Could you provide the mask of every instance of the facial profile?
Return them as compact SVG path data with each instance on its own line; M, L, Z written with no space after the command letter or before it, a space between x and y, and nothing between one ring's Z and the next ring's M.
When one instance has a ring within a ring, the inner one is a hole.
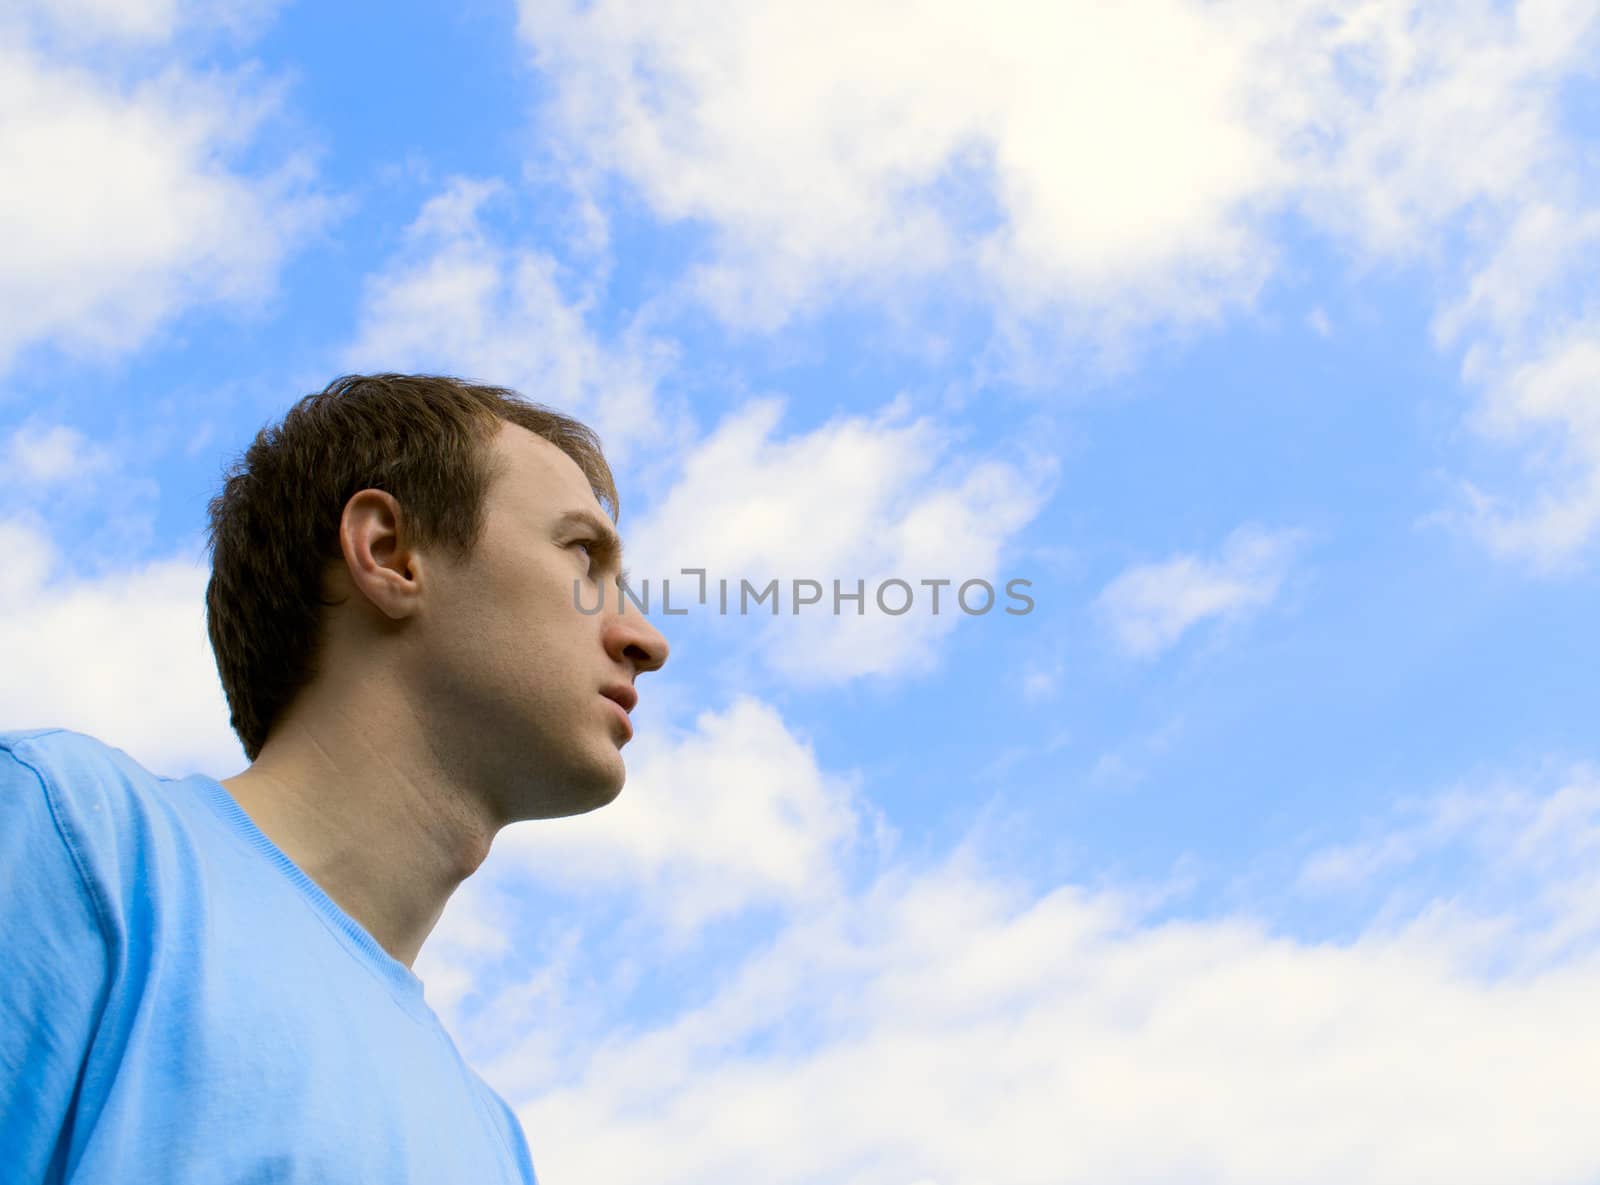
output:
M621 541L584 475L572 459L547 440L504 422L485 448L490 474L481 533L465 558L438 555L426 566L413 643L405 650L406 680L417 689L417 716L437 732L437 744L489 794L506 820L579 814L610 802L620 792L625 772L620 749L631 739L637 675L659 669L667 659L668 643L642 613L625 610L616 587L621 578ZM592 605L601 584L608 584L605 612L585 615L575 603L575 584Z

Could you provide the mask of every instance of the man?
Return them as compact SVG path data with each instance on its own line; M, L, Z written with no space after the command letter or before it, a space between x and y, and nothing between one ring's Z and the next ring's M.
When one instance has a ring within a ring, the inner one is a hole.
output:
M665 640L613 590L599 615L577 611L621 578L613 481L592 432L500 389L426 376L342 377L258 436L211 505L212 570L207 621L235 730L253 764L229 780L155 778L119 751L64 730L0 733L0 1182L435 1183L533 1182L529 1154L512 1111L462 1062L409 969L454 889L480 865L504 824L594 810L620 792L636 677L666 661Z

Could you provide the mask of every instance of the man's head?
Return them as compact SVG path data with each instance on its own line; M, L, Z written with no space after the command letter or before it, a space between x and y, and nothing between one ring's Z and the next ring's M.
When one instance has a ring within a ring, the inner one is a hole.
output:
M573 605L574 581L614 581L620 576L610 523L618 511L614 482L594 434L582 424L503 390L435 376L376 375L344 377L294 406L279 426L265 428L230 472L210 507L213 572L207 592L208 626L235 731L253 761L296 700L322 678L365 689L387 679L440 759L479 762L473 777L543 779L548 801L505 803L512 814L567 813L607 802L621 786L620 746L628 724L608 697L665 660L666 644L640 614L619 615L616 589L607 589L607 612L587 617Z

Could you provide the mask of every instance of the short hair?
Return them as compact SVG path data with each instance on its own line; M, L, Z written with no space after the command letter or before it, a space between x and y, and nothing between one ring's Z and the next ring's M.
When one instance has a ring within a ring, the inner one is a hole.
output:
M400 503L409 535L420 546L442 545L464 560L484 528L484 500L494 475L487 448L501 421L512 423L556 445L577 463L613 520L619 509L614 481L595 433L584 424L505 389L437 375L345 375L294 405L277 426L266 426L225 473L221 490L208 506L212 571L206 592L207 627L234 729L249 759L254 762L280 714L316 676L327 564L341 556L338 534L344 506L355 493L370 488L387 491Z

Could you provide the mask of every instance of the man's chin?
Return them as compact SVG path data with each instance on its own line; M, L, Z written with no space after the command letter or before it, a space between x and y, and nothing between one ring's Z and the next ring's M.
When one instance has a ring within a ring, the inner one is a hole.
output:
M609 805L619 797L623 787L623 780L619 778L609 780L602 785L595 787L583 805L577 805L569 814L587 813Z
M546 794L540 802L529 805L529 811L521 817L529 819L544 819L568 817L589 813L611 804L620 794L623 787L624 773L619 759L614 770L588 770L568 778L558 792Z

